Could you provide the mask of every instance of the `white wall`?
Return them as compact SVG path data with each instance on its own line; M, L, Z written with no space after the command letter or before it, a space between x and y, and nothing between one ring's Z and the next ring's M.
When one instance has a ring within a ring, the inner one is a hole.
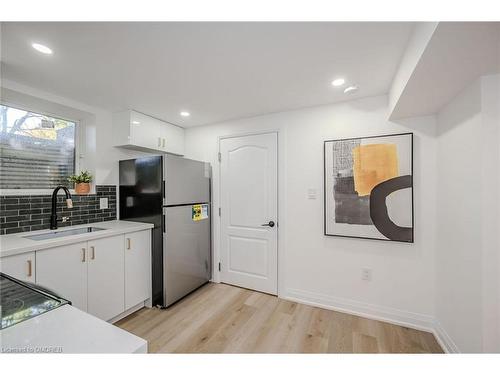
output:
M437 191L438 217L436 256L436 316L439 326L447 336L452 350L467 352L500 351L499 311L499 225L500 201L498 196L499 192L500 151L499 146L499 76L491 76L478 79L438 113L438 187Z
M483 151L482 177L483 181L482 194L485 198L482 202L483 214L482 236L483 240L482 283L483 309L482 313L483 325L483 351L490 352L500 352L500 230L500 199L499 194L500 188L500 75L481 78L482 107Z
M480 86L478 82L466 90L438 114L439 135L438 146L438 225L436 256L437 283L436 288L436 311L438 320L447 333L461 350L479 351L481 346L480 340L481 322L479 318L481 309L480 277L481 265L481 141L481 136L477 130L481 128Z
M280 218L279 239L280 247L279 292L280 296L338 308L401 322L408 325L430 326L434 312L434 247L436 164L435 119L431 117L408 120L402 125L387 122L387 97L382 96L344 103L274 114L188 129L186 133L186 157L212 162L214 174L214 207L218 206L219 190L217 154L219 136L279 129L279 150ZM323 140L403 132L415 132L415 153L414 158L416 239L414 244L390 243L370 240L327 237L323 236ZM217 262L219 246L219 224L217 216L214 221L215 257ZM372 268L373 279L370 283L361 280L361 268ZM317 190L317 200L306 199L309 187Z

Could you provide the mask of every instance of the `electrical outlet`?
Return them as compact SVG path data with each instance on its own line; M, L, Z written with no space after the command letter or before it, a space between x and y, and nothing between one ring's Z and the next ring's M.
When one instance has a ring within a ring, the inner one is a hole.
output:
M99 202L100 204L100 209L108 209L108 198L100 198Z
M372 279L372 270L368 268L363 268L362 271L362 280L367 281L371 281Z

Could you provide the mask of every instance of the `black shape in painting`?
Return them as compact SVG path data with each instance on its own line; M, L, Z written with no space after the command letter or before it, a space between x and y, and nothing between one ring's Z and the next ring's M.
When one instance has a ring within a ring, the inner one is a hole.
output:
M370 215L370 201L368 196L360 197L354 189L354 178L351 176L347 177L335 177L334 193L335 209L335 222L349 224L372 225L372 221Z
M412 175L406 175L393 178L385 181L375 186L372 190L370 196L370 214L373 224L377 229L381 233L389 239L394 241L413 242L413 228L409 227L402 227L395 224L389 217L386 203L386 199L388 195L396 191L408 188L412 188Z

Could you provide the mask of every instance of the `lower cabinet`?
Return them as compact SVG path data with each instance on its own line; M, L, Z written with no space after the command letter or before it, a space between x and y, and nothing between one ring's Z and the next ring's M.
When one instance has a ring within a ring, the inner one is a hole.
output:
M124 311L124 296L125 292L124 281L124 250L123 235L94 240L87 243L88 259L88 271L87 312L104 320L108 320L118 315Z
M73 244L47 249L36 252L37 263L36 266L36 283L50 289L56 294L63 298L70 300L73 306L87 312L87 242Z
M150 298L151 278L151 229L124 234L58 247L36 251L36 283L49 289L59 296L71 301L74 306L104 320L109 320ZM9 260L9 265L15 265L19 261ZM5 260L12 257L2 258L2 269ZM29 253L18 255L26 257ZM25 260L19 260L20 264Z
M151 229L140 231L36 251L0 258L0 271L23 281L33 282L52 291L57 295L70 301L76 307L104 320L109 320L138 305L150 298L151 282Z
M8 275L20 280L34 283L36 281L35 276L35 252L30 252L1 258L0 263L0 271Z
M125 235L125 310L129 309L144 301L149 298L151 285L151 230L130 233Z

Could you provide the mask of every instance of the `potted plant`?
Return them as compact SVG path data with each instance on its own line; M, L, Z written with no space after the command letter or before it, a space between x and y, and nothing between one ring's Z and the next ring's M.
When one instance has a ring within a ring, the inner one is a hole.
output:
M89 172L85 170L75 175L71 175L68 179L68 181L74 183L75 185L75 191L77 195L88 194L90 191L90 183L92 180L92 176Z

